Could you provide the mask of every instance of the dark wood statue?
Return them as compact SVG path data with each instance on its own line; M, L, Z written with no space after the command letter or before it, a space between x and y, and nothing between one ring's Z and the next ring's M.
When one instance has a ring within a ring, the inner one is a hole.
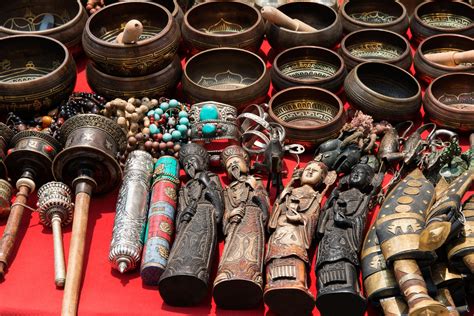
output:
M221 160L227 171L229 179L234 181L224 190L225 210L223 221L223 227L225 238L225 244L214 285L214 298L216 305L222 308L240 309L254 307L261 301L263 293L263 265L265 242L265 227L268 217L270 205L267 192L261 180L249 174L249 156L241 146L233 145L226 148L221 155Z
M179 153L181 164L186 173L191 179L180 189L178 210L176 222L176 237L170 253L167 266L159 281L159 291L164 301L169 305L186 306L199 304L208 293L209 278L216 248L217 240L217 225L221 222L224 205L223 201L222 186L217 175L208 171L209 157L208 153L201 145L190 143L183 146Z

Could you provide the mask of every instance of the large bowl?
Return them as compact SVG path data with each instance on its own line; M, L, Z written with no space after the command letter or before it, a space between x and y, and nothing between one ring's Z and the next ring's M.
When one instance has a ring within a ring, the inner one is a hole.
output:
M280 27L272 23L267 22L266 31L267 38L271 46L275 51L280 52L286 49L298 46L319 46L331 48L338 44L342 34L342 26L338 14L332 9L322 4L311 2L291 2L278 7L279 10L292 18L298 19L308 24L317 29L317 32L299 32Z
M83 35L83 46L88 57L94 61L98 69L110 75L117 76L142 76L155 73L169 65L175 57L180 42L180 31L176 21L165 7L151 2L123 2L107 6L91 16L87 22ZM116 43L116 37L122 30L125 23L132 19L136 19L142 22L144 30L138 43L125 45Z
M271 120L280 124L286 129L287 142L298 143L308 148L311 148L329 139L336 137L346 120L343 104L337 96L330 92L324 89L312 87L293 87L281 91L274 95L269 102L269 108L268 113Z
M424 54L456 51L460 52L470 50L474 50L474 40L471 38L466 36L454 34L441 34L432 36L422 41L418 47L414 57L414 64L417 78L423 83L427 85L430 84L433 79L445 74L457 72L467 72L474 73L474 64L470 63L460 65L455 67L442 65L431 61L426 58Z
M271 76L273 87L278 91L291 87L300 86L310 86L323 88L335 92L340 91L347 72L345 68L344 62L340 56L334 52L326 48L311 46L302 46L288 49L279 54L274 60L271 70Z
M471 132L474 131L474 74L470 73L454 73L441 76L431 82L425 93L423 101L424 106L424 110L431 120L440 126Z
M376 62L366 62L355 67L348 75L345 80L344 87L347 98L350 104L354 107L361 110L365 113L370 115L376 120L386 120L392 122L403 121L412 119L418 115L421 104L421 89L419 84L415 78L408 72L396 66L384 63Z
M15 1L6 1L2 2L2 8L0 11L0 37L12 35L44 35L58 40L62 43L75 55L82 51L81 40L82 32L85 26L88 16L86 11L79 0L63 1L65 0L19 0ZM54 22L54 26L47 29L40 30L41 21L48 15L52 15Z
M344 37L341 42L341 46L339 51L346 64L349 71L359 64L368 61L378 61L392 64L409 71L412 63L412 56L409 42L406 38L394 32L380 29L367 29L353 32Z
M216 48L199 53L189 59L184 68L182 80L182 86L184 94L189 102L194 103L213 100L231 105L236 107L240 110L250 104L263 102L266 98L270 83L270 78L264 61L257 55L245 50L233 48Z
M183 21L184 14L183 11L176 0L116 0L112 1L107 1L107 4L110 4L118 2L134 2L138 1L147 2L152 2L163 6L167 9L169 10L172 15L176 20L179 26L181 26Z
M0 38L0 112L17 111L32 116L42 110L58 105L72 93L76 80L76 66L67 48L60 42L52 38L38 35L19 35Z
M245 49L256 53L260 48L265 32L263 19L259 11L252 6L238 1L227 1L225 2L206 2L195 6L187 12L184 18L182 29L183 38L189 50L192 55L208 49L220 47L232 47Z
M390 0L360 0L358 1L348 1L343 4L340 10L341 19L343 27L345 33L350 33L361 29L374 28L389 30L397 33L403 35L406 33L409 25L409 20L405 6L401 2Z
M460 2L441 1L439 2L424 2L417 7L411 21L412 42L416 45L426 38L431 36L445 33L456 34L460 34L472 37L474 36L474 10L473 6L466 3Z

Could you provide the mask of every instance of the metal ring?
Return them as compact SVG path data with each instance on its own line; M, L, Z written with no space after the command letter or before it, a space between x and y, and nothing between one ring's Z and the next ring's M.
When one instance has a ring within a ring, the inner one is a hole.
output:
M259 154L264 152L270 142L270 139L263 133L259 131L255 130L251 130L242 134L242 146L248 153L253 154ZM246 139L251 137L255 137L255 136L259 138L265 142L266 143L263 143L257 140L254 139L256 138L250 139ZM255 149L252 147L260 147L260 149ZM251 143L250 147L247 143Z
M255 114L251 113L241 113L237 118L237 123L240 127L242 133L244 133L254 129L255 130L257 130L262 129L255 126L259 125L264 129L269 129L270 126L268 122L263 118ZM252 120L254 123L253 125L251 122Z

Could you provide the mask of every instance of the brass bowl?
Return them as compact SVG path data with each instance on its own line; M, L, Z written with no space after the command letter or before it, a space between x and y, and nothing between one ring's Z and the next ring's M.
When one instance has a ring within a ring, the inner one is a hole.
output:
M465 36L474 37L474 10L473 6L462 2L441 1L439 2L425 2L416 7L410 26L412 37L412 42L417 46L421 41L430 36L445 33L467 35Z
M206 2L195 6L188 11L184 17L182 32L183 38L187 47L192 55L208 49L220 47L232 47L245 49L255 53L259 51L265 32L263 19L259 11L252 6L238 1L227 1L225 2Z
M373 28L389 30L402 35L406 33L409 25L409 21L406 8L403 4L397 1L389 0L361 0L357 1L347 1L341 6L340 13L342 23L344 31L347 34L362 29Z
M366 29L353 32L344 37L341 42L341 46L339 51L346 64L349 71L359 64L368 61L378 61L392 64L409 71L412 63L412 56L409 42L406 38L394 32L380 29Z
M184 95L190 103L196 103L210 100L214 100L234 106L239 110L252 103L262 103L266 98L270 83L270 78L264 61L257 55L245 50L233 48L214 48L197 54L189 59L184 68L182 80L182 86Z
M0 12L0 37L12 35L41 35L51 37L61 42L75 55L82 52L81 40L82 32L85 26L88 16L86 11L79 0L72 1L56 0L19 0L15 1L6 1L2 3L2 9ZM54 26L48 29L40 30L41 23L47 14L52 15L54 20Z
M298 143L308 148L311 148L329 139L336 137L346 120L343 104L339 98L334 94L324 89L313 87L293 87L281 91L274 95L269 102L269 108L268 113L271 120L280 124L285 128L288 142Z
M470 132L474 131L474 74L470 73L453 73L441 76L431 82L425 92L423 103L425 112L432 121L441 126Z
M333 92L339 92L342 86L344 79L347 74L344 62L340 56L334 52L326 48L311 46L302 46L288 49L279 54L274 60L271 70L271 74L272 84L276 91L279 91L290 87L299 86L310 86L323 88Z
M53 38L37 35L17 35L0 38L0 112L18 111L32 116L42 110L57 106L71 94L74 88L76 80L76 68L75 63L68 50L63 44Z
M94 92L108 99L118 98L127 99L131 97L157 97L174 95L175 90L180 80L182 71L181 64L179 57L175 56L173 62L163 69L155 73L138 77L121 77L108 75L97 69L93 63L89 62L87 66L86 72L88 84Z
M115 76L143 76L154 73L166 67L173 61L178 48L180 37L180 31L177 23L165 7L151 2L123 2L107 6L91 16L87 22L83 35L83 46L86 53L102 72ZM132 19L136 19L142 22L144 30L138 43L125 45L116 43L116 37L122 30L125 23Z
M299 32L286 29L267 22L266 31L267 40L275 52L280 52L289 48L300 46L320 46L328 48L332 48L339 43L342 33L342 26L338 14L332 9L322 4L311 2L291 2L278 7L279 10L292 18L298 19L308 24L317 29L317 32Z
M365 113L370 115L376 120L386 120L392 122L403 121L412 119L418 115L421 104L421 89L419 84L415 78L408 72L400 68L390 64L375 62L367 62L358 65L349 73L345 80L344 87L345 93L349 103L355 108L362 110Z
M416 51L414 58L414 65L417 79L421 82L427 85L431 83L431 81L440 76L445 74L457 72L465 72L474 73L474 63L463 64L455 67L442 65L431 61L426 58L424 54L457 51L463 51L474 50L474 39L466 36L454 34L441 34L432 36L421 42Z

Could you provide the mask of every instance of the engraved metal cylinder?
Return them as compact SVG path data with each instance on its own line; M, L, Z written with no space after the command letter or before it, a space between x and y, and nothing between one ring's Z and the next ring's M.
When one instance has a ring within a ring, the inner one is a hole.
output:
M10 213L10 203L13 191L13 188L8 181L1 179L0 180L0 218L7 217Z
M176 158L169 156L164 156L159 158L154 167L153 183L146 231L144 252L141 265L141 276L144 283L150 285L154 285L158 284L159 279L166 267L171 246L175 222L175 214L177 203L179 184L179 163Z
M114 268L123 273L127 271L135 269L140 260L143 246L143 236L147 217L148 197L150 189L151 179L153 168L153 158L148 152L137 150L130 153L126 161L123 181L120 189L116 206L116 213L109 255L109 260Z
M6 125L2 123L0 123L0 178L4 179L6 177L7 173L7 168L4 162L6 156L5 153L7 149L10 142L14 135L14 132Z

